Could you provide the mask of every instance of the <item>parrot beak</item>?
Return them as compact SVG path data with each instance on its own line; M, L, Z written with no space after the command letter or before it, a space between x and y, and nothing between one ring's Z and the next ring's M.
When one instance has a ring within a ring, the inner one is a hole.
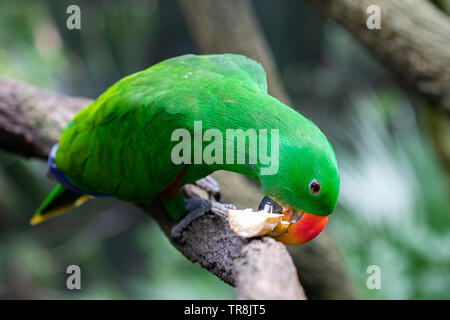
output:
M285 244L290 245L296 245L305 243L315 238L324 228L328 220L328 216L321 216L301 211L297 212L299 218L297 221L290 224L286 233L284 233L279 236L275 237L275 239Z

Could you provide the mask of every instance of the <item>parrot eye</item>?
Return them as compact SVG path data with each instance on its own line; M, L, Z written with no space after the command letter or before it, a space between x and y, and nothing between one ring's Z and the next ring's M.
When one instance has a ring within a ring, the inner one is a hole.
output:
M321 189L321 186L319 181L315 180L314 180L310 183L309 188L311 192L311 193L315 194L315 195L320 193Z

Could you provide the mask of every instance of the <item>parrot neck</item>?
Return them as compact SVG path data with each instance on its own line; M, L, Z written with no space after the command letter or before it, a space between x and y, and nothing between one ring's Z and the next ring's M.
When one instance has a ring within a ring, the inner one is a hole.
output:
M208 159L214 170L226 170L242 174L256 180L262 175L272 175L278 173L280 149L284 141L289 138L291 132L304 118L295 111L278 100L261 91L246 92L242 90L239 97L235 93L231 96L222 96L224 103L223 109L227 112L209 115L201 121L203 132L200 136L205 140L212 141L210 145L203 145L203 152L204 160ZM222 146L223 153L221 157L222 163L210 161L217 160L217 152L211 154L215 141L223 141Z

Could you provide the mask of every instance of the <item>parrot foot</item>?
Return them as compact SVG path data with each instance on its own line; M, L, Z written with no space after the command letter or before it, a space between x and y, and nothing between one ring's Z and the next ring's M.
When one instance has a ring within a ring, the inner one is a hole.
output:
M202 199L185 199L186 214L177 224L172 227L171 232L171 237L174 242L179 245L184 245L183 237L183 233L192 222L207 213L211 212L222 217L226 217L229 209L237 209L233 204L225 204L208 200Z
M216 201L221 201L221 195L220 188L218 183L215 179L210 176L207 176L203 178L198 180L194 183L194 184L204 189L213 195Z

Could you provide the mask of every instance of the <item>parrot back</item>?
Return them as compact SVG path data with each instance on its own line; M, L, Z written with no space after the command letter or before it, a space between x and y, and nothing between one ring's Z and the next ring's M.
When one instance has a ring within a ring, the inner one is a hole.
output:
M264 71L260 64L243 56L227 54L203 56L187 55L163 61L147 69L124 78L112 86L90 105L79 112L62 133L55 159L58 168L75 187L87 193L109 194L119 199L130 201L144 201L152 199L157 193L162 191L178 177L185 165L175 165L171 159L171 151L176 142L171 140L172 132L178 128L187 128L192 131L194 121L200 119L211 126L220 125L220 118L231 118L224 111L223 98L217 92L229 92L226 87L246 86L251 90L267 93L267 85ZM209 174L208 169L200 169L193 175L186 175L186 179L191 180Z

